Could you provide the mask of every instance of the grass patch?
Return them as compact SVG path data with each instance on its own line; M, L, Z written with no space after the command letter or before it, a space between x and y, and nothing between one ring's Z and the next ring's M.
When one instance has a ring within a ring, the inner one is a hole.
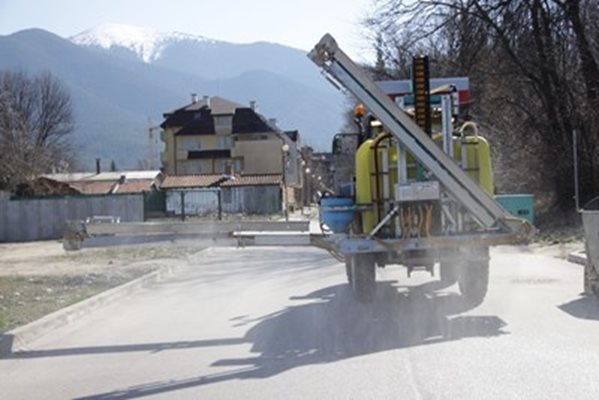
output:
M79 263L89 261L97 262L114 260L130 262L170 258L180 259L196 253L204 248L197 246L193 246L161 244L162 245L148 246L139 245L127 246L119 246L103 248L96 248L84 249L80 251L72 252L46 258L46 262L61 262L66 261Z
M78 275L44 276L12 276L0 277L0 333L2 333L40 318L43 316L139 277L156 268L148 267L149 268L124 269L117 272L103 273L90 273Z
M541 228L539 233L532 238L532 242L542 245L550 245L571 243L585 240L584 239L584 232L582 227L553 227L549 228Z

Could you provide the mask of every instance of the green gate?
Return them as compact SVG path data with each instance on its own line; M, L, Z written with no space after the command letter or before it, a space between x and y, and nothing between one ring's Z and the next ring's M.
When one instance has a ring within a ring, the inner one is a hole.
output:
M162 191L152 191L148 192L144 192L144 213L145 219L156 217L161 217L165 216L166 212L166 192Z

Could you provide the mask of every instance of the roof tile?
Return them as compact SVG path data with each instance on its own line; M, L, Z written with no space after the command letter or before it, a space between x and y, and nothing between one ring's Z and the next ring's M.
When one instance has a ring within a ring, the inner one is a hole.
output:
M222 187L245 186L251 186L274 185L280 185L282 182L282 176L277 174L269 174L267 175L250 175L236 176L225 182L221 184Z
M114 193L140 193L146 191L151 191L154 180L128 180L123 183L115 187Z
M70 182L69 185L84 194L109 194L117 182L112 181L76 181L74 182Z
M217 184L226 179L226 176L220 175L189 175L167 176L161 185L161 189L185 188L202 187L209 187L219 185Z

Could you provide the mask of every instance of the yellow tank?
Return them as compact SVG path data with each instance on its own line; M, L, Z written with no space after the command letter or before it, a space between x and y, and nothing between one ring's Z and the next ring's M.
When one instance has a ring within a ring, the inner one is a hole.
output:
M458 162L464 162L462 167L471 178L476 182L478 182L479 186L489 194L494 196L494 179L489 145L487 140L480 136L466 136L461 138L455 138L454 143L454 159ZM466 157L462 160L462 149L465 149Z
M494 179L489 145L486 139L478 135L453 137L454 157L455 161L459 163L469 176L476 182L490 195L494 195ZM370 138L358 148L355 159L356 167L356 204L373 206L371 210L361 212L363 233L370 232L378 222L376 203L376 182L374 162L374 152L373 145L376 141ZM379 144L378 156L379 172L383 171L383 152L388 152L389 175L390 179L389 192L390 197L394 197L395 185L398 181L397 161L399 156L394 145L384 146L386 139ZM413 156L407 153L408 180L412 181L418 179L418 170L417 163ZM383 197L383 174L378 175L380 196ZM441 135L434 135L433 139L439 146L443 145ZM462 149L465 149L465 156L462 160Z
M355 186L356 204L361 205L372 205L371 176L371 146L374 140L370 139L362 143L356 152L355 161L356 181ZM361 215L363 232L369 232L375 227L374 218L374 212L370 210L368 211L362 211Z
M470 136L454 137L453 142L454 160L461 165L464 161L462 167L469 176L484 190L490 195L494 195L494 180L490 149L488 141L483 137L476 135ZM437 134L432 137L438 145L442 147L442 135ZM466 149L466 158L462 161L462 148Z

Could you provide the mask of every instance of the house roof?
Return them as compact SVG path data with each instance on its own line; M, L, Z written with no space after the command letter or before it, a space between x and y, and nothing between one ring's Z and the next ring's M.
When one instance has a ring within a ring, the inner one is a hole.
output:
M60 195L74 195L81 194L81 192L67 183L51 179L42 176L35 179L17 184L15 192L16 195L22 197L37 196Z
M194 103L193 102L175 111L195 111L199 110L203 108L207 108L211 110L212 115L234 115L236 108L243 108L244 106L240 104L230 100L217 96L211 96L208 101L204 98L200 99Z
M279 186L282 182L282 176L275 174L270 174L266 175L249 175L235 176L221 184L222 187L247 186L270 186L274 185Z
M163 114L165 121L160 125L162 128L173 127L181 127L174 135L184 135L215 134L214 117L221 115L232 115L232 133L246 133L273 132L273 130L266 121L264 117L257 113L253 108L244 106L240 104L217 96L212 96L209 101L203 99L187 105L171 112Z
M284 132L293 142L297 142L299 133L298 130L292 130L290 131L286 131Z
M175 110L163 114L165 120L161 125L161 127L172 126L186 126L196 113L206 113L213 116L218 115L233 115L238 108L243 108L244 106L238 103L217 96L213 96L209 98L209 101L202 99L191 103Z
M89 172L75 172L71 173L61 173L45 174L41 176L43 177L60 182L71 182L85 179L91 177L95 175L95 173Z
M152 191L152 185L156 182L152 179L137 179L135 180L128 180L123 183L119 183L114 186L112 193L140 193L146 191Z
M220 175L187 175L167 176L161 185L161 189L187 188L202 187L210 187L218 185L221 182L227 179L225 176L218 174Z
M76 181L68 184L74 188L83 194L107 194L111 193L116 183L115 181Z
M209 113L207 116L202 116L201 120L197 120L193 119L186 123L184 125L181 129L175 132L175 135L179 136L188 135L196 135L200 134L204 135L215 134L214 119Z
M115 181L124 176L126 180L145 179L156 179L161 174L160 170L139 170L135 171L119 171L111 172L109 171L98 174L86 172L84 173L68 173L48 174L42 176L61 182L93 181Z
M233 117L233 126L232 133L237 134L245 133L268 132L272 132L273 130L260 115L255 112L252 108L238 108Z

